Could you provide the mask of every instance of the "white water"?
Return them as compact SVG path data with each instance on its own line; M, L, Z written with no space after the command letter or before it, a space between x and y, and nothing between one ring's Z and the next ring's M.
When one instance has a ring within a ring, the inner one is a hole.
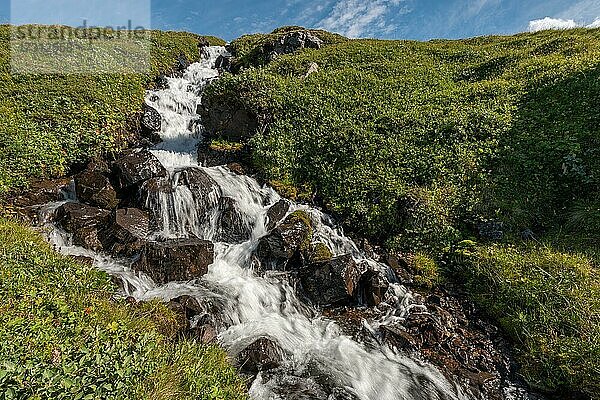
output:
M65 253L94 258L97 267L123 280L124 293L139 300L159 298L166 301L184 295L191 295L221 315L219 341L233 355L260 337L267 337L277 342L287 354L284 366L273 374L260 374L250 389L251 397L258 399L285 399L285 389L300 376L309 387L317 379L325 378L333 386L344 389L361 399L385 400L402 399L459 399L466 398L455 385L447 381L437 369L408 356L394 353L388 348L363 345L343 334L335 323L320 316L316 310L300 301L293 288L273 277L261 277L254 273L251 256L260 238L266 234L266 215L268 208L281 198L270 188L261 186L249 177L236 175L223 167L205 168L197 165L196 148L202 134L196 109L205 84L219 75L213 67L216 58L226 50L221 47L207 48L204 61L191 65L182 78L169 78L169 89L148 93L147 103L159 111L163 119L161 136L164 141L151 150L168 170L171 176L165 181L174 188L151 200L160 218L161 228L154 236L181 237L193 235L213 240L218 230L218 198L225 196L234 199L243 221L251 227L251 238L242 244L215 243L215 261L202 279L190 282L172 282L160 287L145 276L129 269L130 260L118 260L70 245L68 236L55 227L49 238ZM336 229L328 216L306 206L292 205L290 212L299 209L307 211L316 226L314 241L327 244L335 255L351 254L358 260L363 260L394 279L388 267L366 259L353 242ZM392 284L388 297L380 307L385 313L383 319L388 322L402 320L413 305L411 294L403 286ZM178 185L180 170L189 167L199 167L218 183L218 189L199 195L183 185Z

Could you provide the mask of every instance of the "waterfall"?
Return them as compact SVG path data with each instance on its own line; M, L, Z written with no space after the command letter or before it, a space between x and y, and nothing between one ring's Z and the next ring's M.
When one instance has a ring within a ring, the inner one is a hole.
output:
M142 200L154 214L158 226L152 236L158 238L182 238L194 236L215 242L215 259L207 274L198 280L157 285L149 278L130 269L131 260L114 258L70 245L69 240L59 229L53 228L50 239L65 253L93 257L97 267L122 280L124 293L139 300L162 299L166 301L184 295L192 296L218 314L219 343L233 356L259 338L267 337L278 343L285 352L285 359L282 366L268 373L260 373L251 385L250 394L255 399L313 398L302 395L300 387L308 390L324 381L336 389L329 399L355 398L377 400L412 399L461 399L466 397L456 385L448 381L437 369L413 356L398 353L376 342L362 343L344 334L336 323L320 315L318 310L304 303L291 285L275 276L256 274L252 257L260 239L267 234L267 210L281 199L273 189L261 185L250 177L236 174L223 167L206 168L197 162L197 146L202 138L202 124L196 110L201 101L203 88L220 74L214 67L218 57L227 53L224 47L207 47L201 62L191 65L181 77L168 78L168 88L147 93L146 103L160 112L163 121L161 135L163 141L151 150L168 171L168 176L155 183L160 188L142 196ZM390 268L364 256L355 244L340 231L326 214L304 205L292 204L288 214L301 209L309 215L315 228L312 240L326 244L334 255L349 255L386 275L391 281L390 295L381 322L402 321L414 304L411 293L397 282ZM248 237L234 242L223 239L220 223L222 216L221 201L224 197L234 206L240 222L248 231ZM187 174L202 172L211 185L210 190L197 190L184 184Z

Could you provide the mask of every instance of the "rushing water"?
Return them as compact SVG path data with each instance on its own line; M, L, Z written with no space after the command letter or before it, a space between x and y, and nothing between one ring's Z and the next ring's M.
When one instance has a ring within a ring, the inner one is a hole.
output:
M226 52L223 47L206 47L203 60L190 66L181 78L169 78L169 89L148 92L146 102L159 111L163 119L161 136L164 141L151 150L170 173L164 182L173 189L144 200L154 209L159 227L153 237L173 238L195 236L215 241L220 230L218 200L224 196L233 199L243 222L251 232L250 239L242 243L215 242L215 260L204 278L190 282L173 282L160 286L142 274L134 272L129 268L131 260L119 260L70 245L68 236L53 226L50 239L65 253L93 257L97 267L123 280L124 293L139 300L159 298L165 301L188 294L219 314L219 341L233 356L258 338L267 337L277 342L286 353L284 365L271 373L259 375L250 388L251 396L257 399L315 398L317 382L325 382L336 389L329 399L345 398L340 393L351 393L361 399L454 399L466 397L435 368L409 356L397 354L384 346L362 344L343 334L337 324L320 316L316 310L300 301L292 287L273 276L260 276L254 272L252 256L260 238L267 234L267 209L281 198L270 187L261 187L254 179L233 173L224 167L206 168L198 165L196 150L203 133L200 118L196 113L204 86L219 75L214 65L218 56ZM387 275L392 282L396 279L388 267L365 258L354 243L339 231L328 216L315 209L293 204L289 212L300 209L308 213L316 227L313 240L327 244L335 255L351 254ZM393 282L382 311L382 322L401 321L414 306L410 292ZM218 183L218 187L198 198L184 185L179 185L181 170L191 166L200 168ZM313 390L312 395L301 394Z

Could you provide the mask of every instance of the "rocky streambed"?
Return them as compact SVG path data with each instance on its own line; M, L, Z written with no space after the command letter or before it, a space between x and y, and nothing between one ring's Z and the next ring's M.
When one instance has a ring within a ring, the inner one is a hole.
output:
M228 53L223 47L205 47L203 61L189 66L179 77L165 78L160 89L148 93L142 122L147 132L156 137L157 144L128 150L115 159L92 161L83 171L68 179L38 183L31 191L12 200L15 207L47 230L49 238L60 251L91 263L112 275L121 287L122 294L137 302L160 298L189 319L189 332L205 342L217 341L228 350L242 372L248 376L250 395L258 399L535 399L518 384L516 368L511 361L509 348L496 328L485 321L468 302L444 292L418 293L410 289L411 272L401 257L372 249L368 244L357 246L328 215L313 207L282 199L273 189L244 174L244 169L228 155L215 156L202 143L204 129L200 115L203 88L219 75L218 65L227 64Z

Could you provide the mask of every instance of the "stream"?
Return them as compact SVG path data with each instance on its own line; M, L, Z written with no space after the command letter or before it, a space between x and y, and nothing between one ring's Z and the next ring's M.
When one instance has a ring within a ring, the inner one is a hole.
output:
M421 399L470 399L458 385L447 380L439 370L415 356L394 351L377 340L377 329L380 324L402 321L413 307L421 307L414 302L411 292L399 284L391 268L366 257L329 216L309 206L291 203L288 214L301 210L309 215L314 227L312 241L326 244L335 256L348 255L386 276L390 283L384 302L378 306L380 318L370 324L364 323L367 330L373 332L374 340L364 341L345 335L337 323L322 316L320 310L300 298L293 286L277 274L261 273L254 254L261 238L268 234L268 209L280 200L280 196L272 189L245 175L239 175L224 167L205 167L198 164L197 147L202 138L202 125L196 108L201 102L203 88L220 75L214 64L218 57L226 53L225 47L207 47L201 62L190 65L181 77L168 78L168 89L147 92L146 103L157 110L162 118L161 143L150 149L169 173L160 182L171 189L140 199L152 212L157 223L149 238L155 240L196 237L214 242L214 262L202 278L187 282L170 282L160 286L147 276L130 268L132 259L117 258L72 245L70 236L57 226L49 224L48 235L51 242L65 254L93 258L96 267L122 280L124 295L143 301L157 298L166 301L182 296L191 296L217 316L218 342L234 357L250 344L261 338L268 338L280 346L284 354L284 361L275 369L259 372L248 390L253 399L362 399L366 400ZM248 230L250 238L241 242L224 240L220 202L222 198L232 199L241 218L238 222ZM219 187L198 197L185 185L180 184L183 169L195 167L205 172ZM48 217L61 203L46 206L44 212ZM78 201L71 192L67 201ZM200 322L196 318L191 321L192 326Z

